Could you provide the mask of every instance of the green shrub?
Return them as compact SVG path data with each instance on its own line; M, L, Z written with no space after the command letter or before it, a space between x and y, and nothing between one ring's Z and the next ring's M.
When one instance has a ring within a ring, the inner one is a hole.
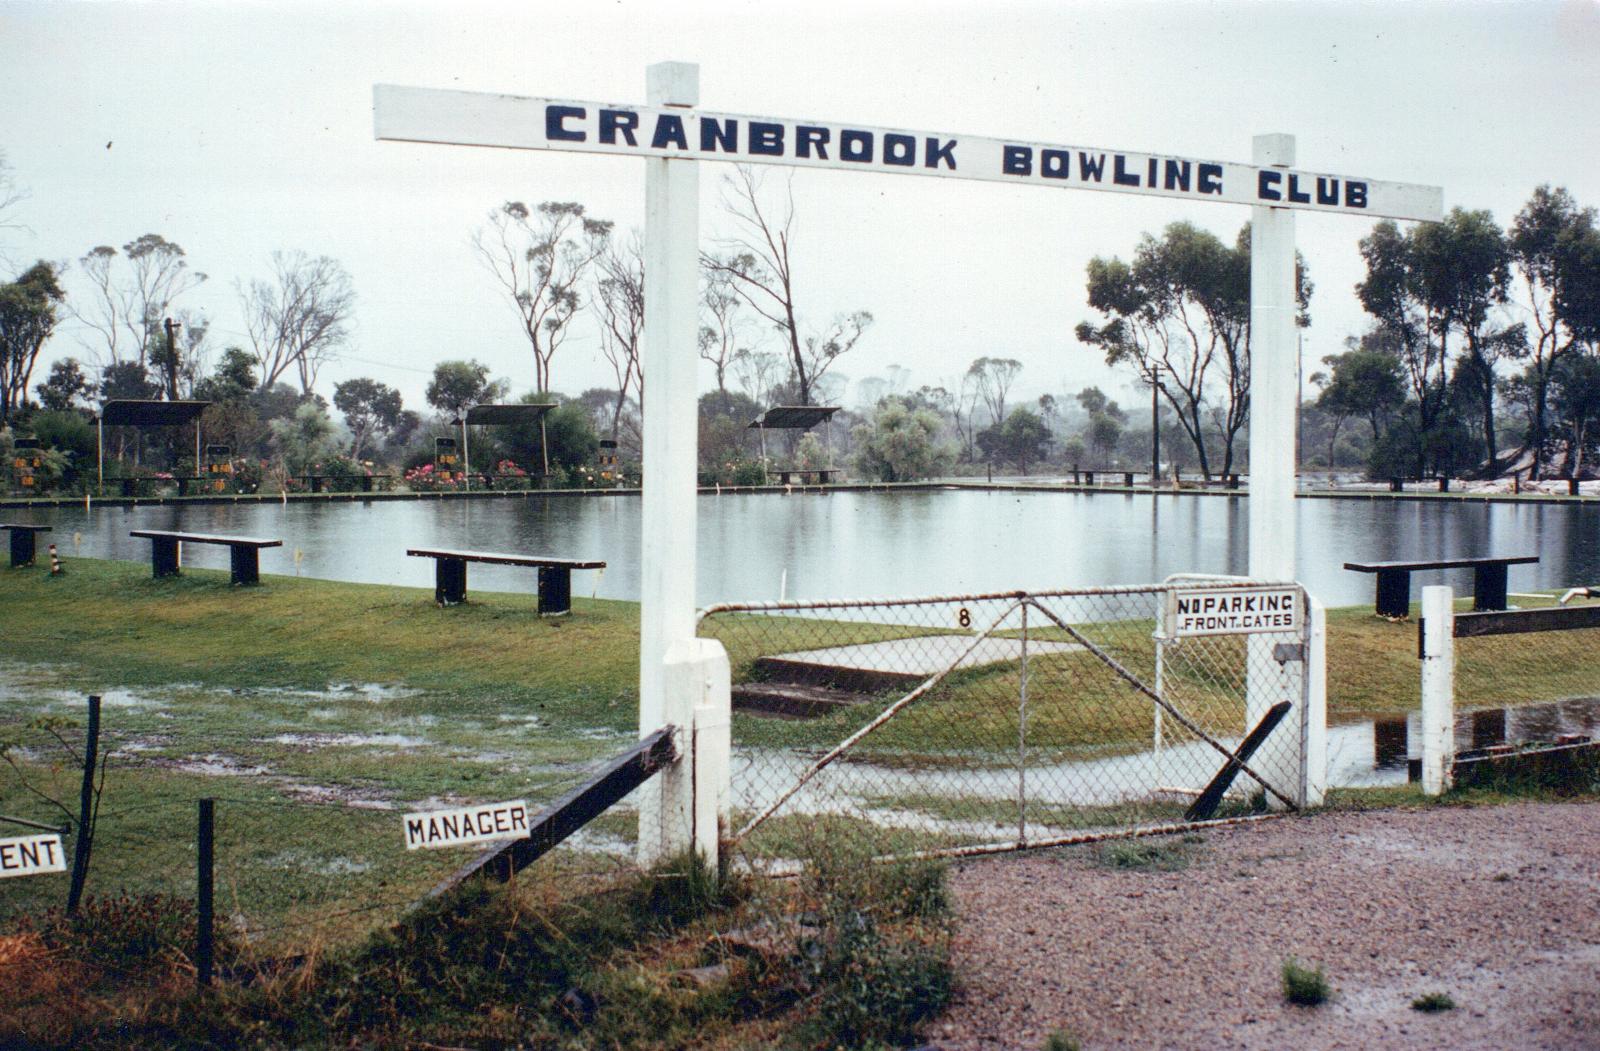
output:
M1309 969L1301 966L1291 957L1282 964L1282 980L1284 996L1290 1003L1302 1006L1316 1006L1325 1002L1331 996L1331 989L1321 968Z
M1423 995L1413 1000L1411 1004L1412 1009L1425 1013L1434 1013L1452 1010L1457 1006L1452 997L1444 992L1435 991Z
M1081 1043L1063 1029L1057 1029L1048 1034L1043 1047L1043 1051L1081 1051Z

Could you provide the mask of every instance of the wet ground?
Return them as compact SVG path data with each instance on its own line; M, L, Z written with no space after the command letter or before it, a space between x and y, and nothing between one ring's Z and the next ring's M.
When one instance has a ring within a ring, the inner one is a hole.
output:
M1202 843L1163 840L1169 865L1117 869L1103 846L977 860L960 865L953 878L960 920L954 956L964 989L947 1019L930 1033L932 1046L949 1051L1037 1050L1053 1030L1071 1035L1085 1048L1196 1048L1593 1049L1600 1042L1600 803L1524 805L1321 814L1207 832ZM1287 957L1324 970L1334 995L1319 1007L1292 1007L1282 998L1280 966ZM1427 1015L1411 1008L1413 999L1435 991L1450 996L1456 1009Z

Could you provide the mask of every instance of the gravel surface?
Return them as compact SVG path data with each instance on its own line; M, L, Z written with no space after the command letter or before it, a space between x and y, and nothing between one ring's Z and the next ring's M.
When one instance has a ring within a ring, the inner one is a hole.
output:
M929 1034L931 1046L948 1051L1041 1047L1054 1029L1069 1034L1087 1051L1098 1048L1600 1048L1600 803L1522 805L1331 813L1208 831L1200 837L1134 841L1163 847L1157 866L1115 868L1107 845L968 861L951 873L959 920L954 955L962 990L954 1007ZM1291 1007L1282 998L1280 969L1287 956L1324 969L1334 996L1319 1007ZM1410 1008L1413 998L1444 991L1457 1009L1428 1015Z

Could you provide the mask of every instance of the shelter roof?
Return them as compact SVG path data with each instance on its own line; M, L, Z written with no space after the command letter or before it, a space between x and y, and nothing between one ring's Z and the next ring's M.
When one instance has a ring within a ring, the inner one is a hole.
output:
M757 417L749 426L750 429L808 429L829 418L835 413L839 411L840 407L812 406L773 406Z
M492 404L472 406L466 412L465 423L469 425L512 425L520 423L536 421L552 409L556 407L556 403L515 403L511 404ZM459 418L452 423L458 425L463 421Z
M105 402L101 409L100 417L102 424L114 426L174 426L186 424L197 418L212 403L207 401L115 400Z

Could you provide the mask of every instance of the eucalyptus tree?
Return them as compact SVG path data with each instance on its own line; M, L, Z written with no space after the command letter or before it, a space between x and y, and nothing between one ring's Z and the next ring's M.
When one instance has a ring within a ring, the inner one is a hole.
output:
M1528 343L1527 365L1520 380L1529 410L1528 443L1532 453L1531 478L1542 477L1549 437L1548 404L1553 376L1563 359L1583 345L1587 320L1600 321L1600 273L1585 281L1583 266L1585 244L1600 241L1595 224L1595 208L1580 208L1566 188L1537 187L1524 208L1513 218L1508 238L1512 266L1524 297L1519 304L1525 309L1533 330Z
M1006 420L1006 399L1010 389L1024 366L1016 359L983 356L973 361L968 369L974 389L988 411L992 425L998 426Z
M472 242L483 265L493 275L516 312L521 329L534 356L536 391L551 391L552 359L565 339L582 305L580 290L591 268L605 255L614 224L589 217L580 203L547 201L531 208L519 201L508 201L488 214L487 225L477 231Z
M799 404L812 405L814 388L837 359L854 348L874 320L865 309L836 314L824 327L802 334L791 248L795 237L795 210L791 179L786 176L782 194L776 207L764 201L764 178L748 165L736 165L724 180L723 207L733 220L734 234L719 241L720 252L702 254L701 264L709 274L725 279L729 288L777 331L784 342L788 360L789 380Z
M506 382L489 380L489 366L475 360L448 360L437 364L425 392L427 403L447 416L459 417L471 406L492 402L506 395L508 388Z
M261 390L271 389L283 375L293 369L305 396L311 393L321 366L333 358L349 337L356 296L350 277L339 262L327 256L312 257L301 251L272 253L272 276L237 285L247 331L261 369Z
M44 344L52 335L59 319L59 310L66 297L51 263L40 261L12 281L0 286L0 428L8 424L14 411L25 407L32 372Z
M1403 367L1399 358L1385 347L1385 335L1382 331L1365 336L1358 342L1352 338L1347 344L1350 348L1343 354L1325 356L1322 362L1330 367L1329 373L1313 376L1313 382L1320 382L1323 387L1316 404L1334 418L1328 445L1328 465L1332 468L1338 433L1344 420L1353 416L1364 420L1370 425L1374 446L1380 442L1407 402Z
M98 335L103 346L103 364L110 366L130 361L143 368L150 363L150 353L165 342L162 320L171 312L175 300L205 281L208 275L190 269L184 248L156 233L148 233L117 248L107 245L96 246L79 259L79 271L90 286L87 294L74 299L73 316Z
M1406 235L1412 244L1413 276L1430 313L1439 319L1438 337L1447 341L1452 331L1459 333L1463 344L1453 377L1465 395L1475 401L1490 474L1496 471L1499 459L1495 415L1498 363L1523 356L1527 352L1522 324L1497 324L1497 308L1506 302L1512 253L1506 238L1487 210L1466 210L1453 208L1442 222L1419 224ZM1448 346L1441 344L1441 359L1448 357Z
M1213 234L1184 222L1167 225L1160 239L1145 234L1131 263L1096 256L1087 267L1088 304L1103 315L1100 323L1080 322L1075 333L1080 342L1103 350L1108 365L1131 367L1170 404L1195 451L1201 471L1210 478L1211 467L1205 440L1209 403L1216 401L1215 425L1224 443L1223 474L1232 472L1235 441L1248 420L1250 388L1249 229L1246 225L1231 248ZM1297 259L1297 321L1303 327L1312 289L1303 261Z
M610 414L609 437L618 441L624 411L628 404L630 389L635 393L635 404L643 411L644 381L641 356L644 325L644 256L642 238L636 231L624 245L610 244L600 258L596 291L601 323L601 351L611 366L617 382Z
M398 390L373 379L362 377L341 382L334 388L333 405L341 412L352 437L351 459L359 460L368 439L388 434L398 425L403 409L402 396Z

